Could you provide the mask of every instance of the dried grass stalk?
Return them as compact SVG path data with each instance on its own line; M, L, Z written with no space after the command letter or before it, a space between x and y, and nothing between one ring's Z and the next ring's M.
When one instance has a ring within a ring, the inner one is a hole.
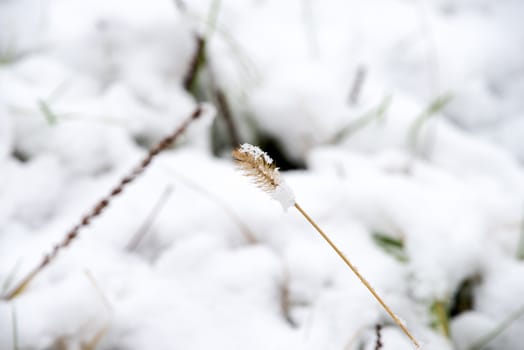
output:
M374 297L396 323L414 344L416 348L420 348L419 343L399 318L383 300L371 285L338 247L329 237L295 200L294 194L284 181L279 172L271 157L264 152L258 147L248 144L244 144L237 149L233 151L233 156L238 166L258 187L266 192L281 203L285 210L292 205L298 210L315 229L345 263Z

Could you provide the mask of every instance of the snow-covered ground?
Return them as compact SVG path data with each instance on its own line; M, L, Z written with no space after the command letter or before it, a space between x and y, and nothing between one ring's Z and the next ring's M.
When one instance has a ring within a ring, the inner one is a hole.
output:
M200 101L205 104L205 117L194 122L173 148L166 151L63 251L16 299L0 301L0 349L265 349L376 349L375 324L381 324L382 349L408 349L414 346L349 270L294 208L285 211L236 170L230 155L232 142L246 141L268 147L282 166L294 168L282 173L301 206L320 224L427 349L475 350L487 338L486 349L521 350L524 317L517 317L524 304L524 237L521 232L524 209L524 2L520 0L377 0L363 1L269 0L159 1L0 0L0 291L9 292L73 226L144 156L149 148L183 122ZM205 60L189 93L183 86L195 57L197 34L205 38ZM224 94L232 118L233 134L217 95Z

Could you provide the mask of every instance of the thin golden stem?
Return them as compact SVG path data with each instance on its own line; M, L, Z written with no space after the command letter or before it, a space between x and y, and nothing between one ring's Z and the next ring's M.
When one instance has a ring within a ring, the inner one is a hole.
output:
M374 297L390 316L394 321L402 330L414 344L416 348L420 348L419 342L415 338L406 327L403 323L382 299L377 293L367 280L362 276L358 270L343 253L306 212L302 208L298 203L295 203L294 206L306 219L316 230L322 237L335 251L339 256L353 272L365 286Z

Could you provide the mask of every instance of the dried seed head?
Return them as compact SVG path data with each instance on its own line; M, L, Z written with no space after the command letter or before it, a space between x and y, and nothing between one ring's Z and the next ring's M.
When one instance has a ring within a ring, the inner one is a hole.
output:
M233 151L233 156L238 166L244 173L244 174L252 179L255 185L269 194L274 199L280 202L285 211L296 203L293 192L281 177L279 171L272 158L258 147L245 143Z

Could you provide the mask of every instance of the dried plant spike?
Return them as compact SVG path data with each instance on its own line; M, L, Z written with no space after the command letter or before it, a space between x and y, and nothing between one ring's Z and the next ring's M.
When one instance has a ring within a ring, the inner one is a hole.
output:
M375 328L376 338L375 346L375 350L381 350L383 346L382 339L381 331L382 329L382 325L380 324L376 324Z
M233 156L239 167L243 171L245 175L251 178L257 186L268 193L275 199L279 201L285 209L294 206L315 229L345 263L357 277L405 334L412 341L416 348L420 348L420 344L400 319L382 299L371 285L338 247L329 237L295 200L293 192L282 179L278 170L272 158L258 147L248 144L244 144L232 152Z
M78 223L67 232L60 242L54 245L52 249L41 259L40 263L33 268L12 290L5 295L0 296L0 300L12 300L22 294L35 277L39 274L55 260L61 251L69 246L78 237L80 230L88 226L93 220L101 215L109 205L113 199L121 194L127 187L131 183L136 180L159 154L169 148L187 129L192 122L202 116L204 111L201 106L197 106L190 116L186 119L171 133L165 137L149 150L145 157L125 176L119 182L112 190L98 201L90 211L81 218Z
M233 151L233 156L239 168L243 171L245 175L252 179L255 185L267 193L281 204L284 210L286 210L295 204L295 197L292 190L282 178L279 171L272 158L258 147L245 143Z

